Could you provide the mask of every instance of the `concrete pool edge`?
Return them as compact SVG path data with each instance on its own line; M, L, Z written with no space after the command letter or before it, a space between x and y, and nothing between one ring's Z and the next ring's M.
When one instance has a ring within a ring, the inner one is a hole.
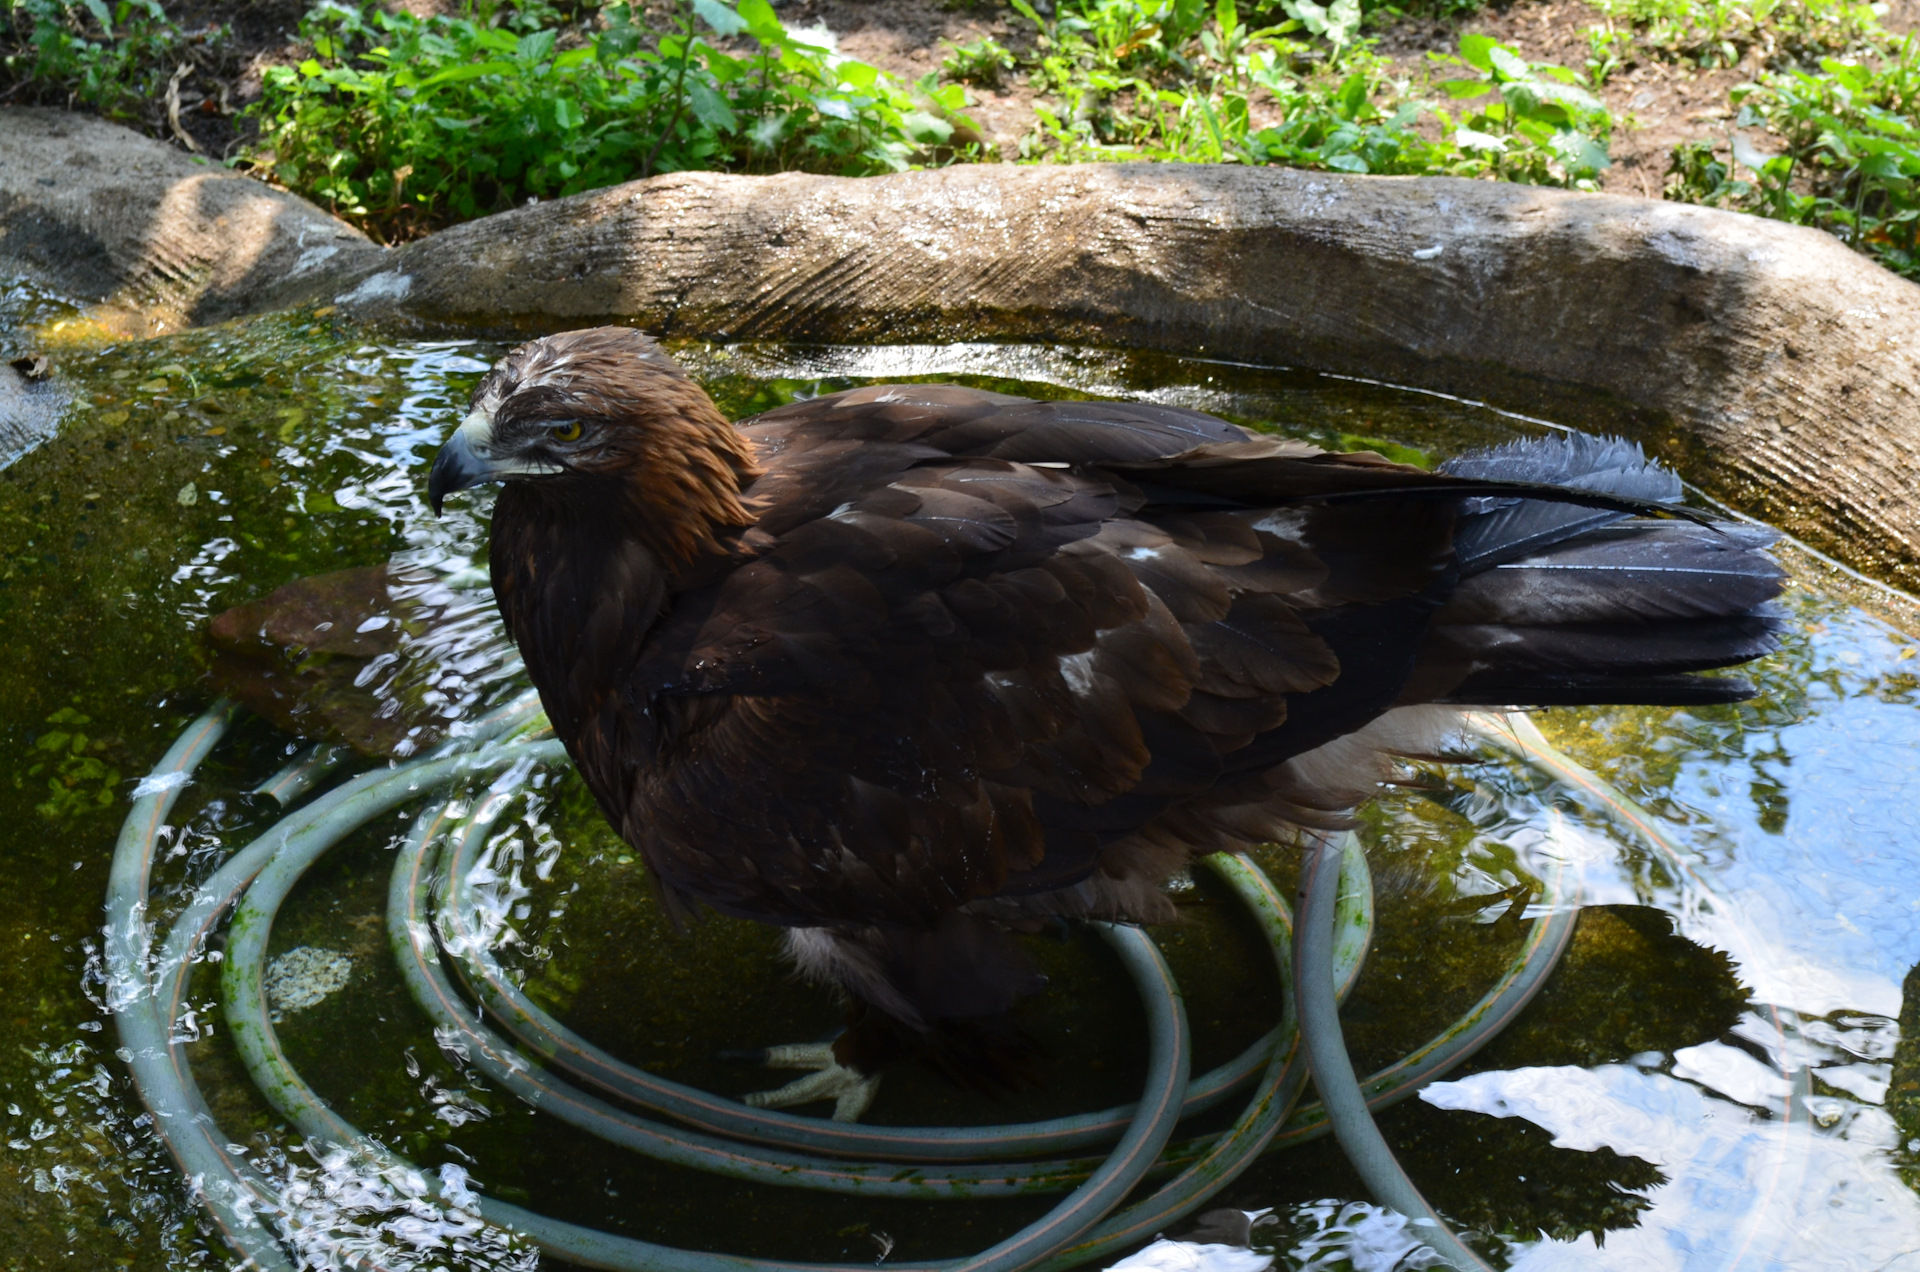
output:
M42 110L0 110L0 263L189 324L318 301L393 330L507 335L618 321L689 339L865 343L1008 340L1156 350L1345 374L1453 393L1570 424L1632 432L1712 494L1877 577L1920 591L1920 290L1815 230L1687 205L1446 178L1387 178L1213 165L964 166L864 179L675 173L467 222L390 252L302 201L97 120ZM45 184L49 154L63 144L79 157Z

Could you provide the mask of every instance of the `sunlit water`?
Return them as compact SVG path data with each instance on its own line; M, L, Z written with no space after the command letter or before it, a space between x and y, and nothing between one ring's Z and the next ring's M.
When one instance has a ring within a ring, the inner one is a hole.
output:
M1904 1182L1912 1136L1888 1111L1896 1058L1903 978L1920 959L1919 660L1906 607L1787 549L1789 640L1753 672L1762 694L1737 708L1550 712L1546 733L1660 816L1690 855L1680 869L1541 777L1507 759L1441 771L1384 799L1367 824L1383 926L1346 1018L1363 1069L1390 1062L1474 1001L1519 936L1514 891L1552 858L1572 865L1588 906L1568 960L1528 1013L1470 1065L1384 1117L1383 1127L1435 1204L1520 1268L1920 1268L1920 1203ZM0 826L0 1267L218 1267L227 1264L129 1087L102 1004L97 930L109 856L134 783L210 698L200 633L210 615L304 575L394 559L426 587L467 597L458 624L411 640L368 684L406 683L457 722L514 688L520 674L484 602L485 497L431 518L421 495L425 464L500 345L384 339L307 314L110 348L61 343L84 328L57 299L17 286L0 297L0 343L31 327L54 347L70 401L54 431L21 440L0 477L0 747ZM527 1111L438 1047L390 966L381 918L397 820L347 841L295 892L274 928L268 989L287 1050L318 1089L361 1127L462 1187L670 1245L812 1259L939 1258L983 1248L1045 1208L1046 1200L941 1205L796 1195L690 1175L593 1144ZM638 867L571 778L544 776L495 837L480 888L501 956L536 1000L598 1043L659 1073L736 1094L779 1077L714 1059L718 1050L827 1036L839 1018L830 998L787 977L767 930L718 920L678 933L657 914ZM680 354L734 416L875 378L959 378L1026 393L1139 396L1201 407L1332 445L1431 459L1549 427L1457 401L1328 378L1184 361L982 347L851 351L684 348ZM530 1267L536 1254L286 1136L225 1044L211 975L181 1028L219 1125L340 1235L335 1252L377 1248L390 1266ZM1100 946L1077 938L1033 946L1055 984L1026 1021L1044 1048L1042 1087L994 1102L910 1071L889 1074L871 1118L897 1123L1004 1121L1131 1099L1143 1061L1137 1008ZM1394 1268L1416 1248L1395 1218L1375 1212L1324 1140L1263 1159L1220 1200L1278 1214L1255 1238L1291 1266ZM1267 1028L1279 1002L1262 946L1231 903L1202 879L1180 893L1189 920L1160 935L1189 999L1200 1068L1222 1061ZM280 814L250 790L302 748L255 720L238 726L182 801L155 883L163 912ZM1789 1069L1815 1071L1811 1120L1783 1118Z

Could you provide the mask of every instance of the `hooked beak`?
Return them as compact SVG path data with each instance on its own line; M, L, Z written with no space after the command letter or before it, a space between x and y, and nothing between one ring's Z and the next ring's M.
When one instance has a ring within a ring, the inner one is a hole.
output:
M512 474L495 468L489 451L492 435L492 420L479 410L473 410L439 450L429 474L427 490L430 505L436 517L441 515L445 495Z

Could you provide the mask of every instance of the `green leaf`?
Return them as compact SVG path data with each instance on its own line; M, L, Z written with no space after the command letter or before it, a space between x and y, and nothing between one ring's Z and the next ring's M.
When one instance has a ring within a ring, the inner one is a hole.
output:
M823 116L849 122L856 118L855 112L844 98L820 93L813 98L813 106Z
M1454 143L1463 149L1500 153L1506 151L1508 143L1505 138L1478 131L1465 127L1460 127L1454 133Z
M1858 165L1858 171L1865 176L1884 180L1897 178L1902 175L1901 155L1896 151L1890 151L1876 148L1876 152L1863 155Z
M946 121L926 112L912 111L901 115L901 124L906 134L922 145L941 145L949 141L954 130L952 125Z
M1327 8L1311 0L1282 0L1282 8L1291 17L1302 24L1311 34L1324 35L1329 27L1329 13Z
M1595 174L1611 166L1611 160L1604 146L1582 134L1564 131L1550 141L1550 148L1559 158L1572 176L1587 176Z
M689 106L695 117L708 127L728 133L735 131L737 124L735 113L727 100L703 79L690 78L686 85Z
M1511 80L1529 80L1534 78L1529 64L1512 50L1502 44L1494 43L1487 51L1492 71L1503 78Z
M1348 76L1339 87L1333 104L1336 115L1349 120L1357 118L1367 103L1368 85L1364 75L1357 72Z
M1604 112L1604 107L1600 101L1577 86L1535 79L1530 86L1536 95L1543 100L1553 101L1581 112Z
M471 41L479 47L510 54L515 53L522 42L508 31L485 28L475 28L468 34Z
M935 104L947 112L956 113L966 109L966 96L964 88L959 83L926 87L926 95Z
M520 38L517 43L516 56L523 62L536 64L544 61L551 55L558 33L548 29L534 32Z
M1498 46L1498 42L1486 35L1477 33L1467 33L1462 36L1459 42L1460 55L1469 65L1484 72L1492 73L1493 68L1489 52Z
M745 22L748 32L763 44L784 43L787 33L767 0L739 0L736 10L737 15Z
M1328 11L1327 37L1335 46L1342 46L1349 42L1361 24L1362 16L1359 0L1335 0Z
M1434 86L1453 99L1464 99L1484 96L1495 88L1491 81L1481 80L1454 79L1441 82Z
M723 37L733 36L748 29L749 24L740 14L719 0L692 0L693 9L702 22Z
M855 90L867 90L872 88L877 81L880 73L877 68L865 63L854 61L844 61L837 66L836 71L843 84L852 86Z
M1044 21L1027 0L1009 0L1011 7L1022 16L1033 23L1035 27L1043 31L1048 30L1048 23Z
M419 83L417 91L423 93L445 84L461 82L496 74L512 75L519 69L513 63L499 62L485 62L460 65L437 73Z

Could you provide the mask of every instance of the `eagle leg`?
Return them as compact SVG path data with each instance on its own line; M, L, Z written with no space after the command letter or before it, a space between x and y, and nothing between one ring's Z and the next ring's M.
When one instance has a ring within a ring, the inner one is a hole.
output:
M880 1075L865 1073L840 1061L831 1042L772 1046L764 1051L760 1062L767 1068L811 1070L815 1071L775 1089L750 1093L742 1101L755 1108L783 1108L831 1099L835 1105L831 1120L842 1122L856 1122L871 1104L878 1090Z

